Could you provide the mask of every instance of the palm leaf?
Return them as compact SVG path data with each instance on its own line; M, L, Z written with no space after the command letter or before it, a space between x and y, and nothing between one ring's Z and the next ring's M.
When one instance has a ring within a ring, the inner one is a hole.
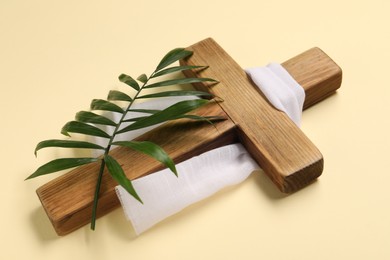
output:
M59 171L75 167L90 163L95 162L99 160L98 158L63 158L61 159L56 159L49 162L45 164L40 167L32 174L28 177L25 180L37 177L43 175L48 174Z
M162 110L150 109L130 109L127 111L132 112L137 112L141 113L154 114L161 111Z
M131 102L132 100L132 98L126 94L120 91L116 90L111 90L108 95L107 99L109 100L120 101L124 101Z
M133 122L138 121L147 117L149 116L141 116L139 117L134 117L127 119L123 120L123 122Z
M113 112L124 113L123 109L121 108L117 105L108 101L101 99L95 99L93 100L92 100L90 108L93 110L100 110L109 111Z
M171 73L176 72L193 69L204 69L208 67L206 66L178 66L174 67L171 67L160 71L152 75L151 78L160 77L158 76L166 75Z
M181 116L209 102L208 100L204 99L197 99L195 100L191 100L181 101L176 103L161 111L151 115L128 126L124 128L117 132L118 134L150 126L171 120L176 119Z
M34 153L36 155L38 150L49 147L74 148L97 149L104 150L105 148L99 145L93 143L82 141L66 140L62 140L53 139L49 140L41 141L36 147Z
M217 82L216 80L209 78L182 78L178 79L174 79L157 82L149 85L147 85L143 88L151 88L167 86L173 85L188 84L204 82Z
M156 71L158 71L181 59L183 59L191 55L194 52L186 50L183 48L176 48L167 53L163 58L158 65L156 69Z
M177 171L175 165L173 161L165 151L159 146L154 143L147 141L120 141L112 143L115 145L124 146L140 152L150 156L158 161L162 163L168 168L177 176Z
M198 121L205 121L211 124L214 122L212 121L217 121L226 120L226 118L225 117L217 116L206 116L206 117L195 115L188 115L187 114L177 117L177 119L184 118L190 119Z
M116 181L130 194L136 199L140 202L142 203L142 201L136 192L130 180L128 179L119 163L112 157L107 154L104 156L104 160L106 164L108 170L110 174L113 178Z
M173 96L190 96L209 97L213 97L213 95L209 93L201 91L191 91L179 90L177 91L170 91L160 92L152 94L145 95L137 97L138 99L149 98L172 97Z
M93 100L91 104L91 110L101 110L122 113L121 119L115 122L105 116L85 111L78 112L74 121L70 121L62 128L61 133L68 136L72 133L77 133L101 137L110 139L106 147L83 141L61 140L52 139L40 142L35 149L35 156L40 149L49 147L70 148L80 148L104 150L103 158L64 158L51 161L43 165L27 178L28 179L58 171L67 169L98 161L100 160L101 164L98 174L92 210L91 226L94 230L101 183L106 166L111 177L128 191L133 197L142 203L131 182L125 174L121 166L109 153L112 145L125 146L152 157L166 166L177 176L177 173L174 162L161 147L151 142L145 141L140 142L130 141L114 142L114 135L150 126L172 120L181 118L208 121L224 119L220 117L189 115L187 113L207 103L206 99L189 100L178 102L163 110L147 109L132 109L134 98L118 90L111 90L108 95L108 101L100 99ZM168 91L140 96L141 90L145 88L153 88L174 85L208 82L218 82L209 78L187 78L164 80L147 85L149 79L182 71L194 69L194 70L207 68L203 66L180 66L168 67L173 63L191 56L193 52L182 48L177 48L165 55L149 78L144 73L137 77L138 82L128 75L122 74L118 77L120 81L126 84L136 91L133 97L144 98L152 98L178 96L186 96L213 97L208 93L197 91ZM112 136L92 124L116 126ZM128 112L136 112L145 114L131 119L125 119ZM129 102L127 108L123 109L111 101L124 101ZM119 127L126 122L135 122L130 125Z
M122 74L118 77L120 81L128 85L134 89L134 90L139 91L140 89L139 85L131 76L124 74Z
M147 76L145 74L141 74L141 75L137 77L137 81L138 80L143 83L146 83L148 80Z
M117 124L111 120L105 117L91 112L85 111L81 111L76 114L75 119L80 122L86 123L90 123L104 125L116 126Z
M107 138L108 138L112 137L102 130L94 126L92 126L88 124L76 121L70 121L62 128L61 133L67 136L70 136L69 132L70 133L77 133L95 136Z

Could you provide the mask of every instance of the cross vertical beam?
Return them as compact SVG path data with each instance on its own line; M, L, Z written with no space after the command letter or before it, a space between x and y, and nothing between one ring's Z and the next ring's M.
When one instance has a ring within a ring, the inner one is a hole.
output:
M285 113L277 110L270 105L257 88L255 88L242 69L213 39L209 38L189 47L195 53L188 59L180 62L185 65L204 64L210 67L206 70L185 72L187 76L193 77L197 76L216 79L220 82L214 86L209 83L195 84L195 88L209 92L225 101L219 104L232 121L237 127L239 139L265 172L282 192L288 193L293 192L307 185L321 175L323 168L323 156L311 141L305 135L288 117ZM341 83L341 70L336 68L334 77L336 81ZM309 97L314 94L313 100L307 101L307 106L316 100L314 93L309 91ZM294 61L286 62L292 67L297 65ZM299 70L302 75L308 75L306 70ZM323 77L318 77L316 82L324 82ZM335 84L330 84L335 88L340 87Z

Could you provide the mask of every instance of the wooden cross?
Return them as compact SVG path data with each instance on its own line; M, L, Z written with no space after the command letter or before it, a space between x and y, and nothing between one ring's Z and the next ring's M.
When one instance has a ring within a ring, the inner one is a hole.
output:
M241 142L275 184L282 192L291 193L311 183L323 172L323 158L320 152L296 125L288 118L286 114L275 109L270 105L236 62L212 39L208 38L188 48L195 52L189 59L181 61L182 64L191 65L198 64L210 66L206 70L186 72L186 76L215 78L220 82L211 86L203 83L195 85L197 89L208 91L221 98L224 102L212 102L196 111L197 115L219 115L228 119L212 125L206 123L181 120L167 123L143 135L136 139L152 141L162 146L177 163L217 147L237 142ZM38 189L37 193L46 212L58 235L65 235L88 223L91 218L92 205L99 163L94 163L79 167L49 182ZM341 86L342 70L323 52L317 48L313 48L281 64L304 89L306 94L304 110L335 92ZM135 179L162 169L162 165L151 158L123 147L117 147L111 153L121 164L129 179ZM120 205L114 190L116 184L108 174L104 174L99 198L98 217L106 214Z

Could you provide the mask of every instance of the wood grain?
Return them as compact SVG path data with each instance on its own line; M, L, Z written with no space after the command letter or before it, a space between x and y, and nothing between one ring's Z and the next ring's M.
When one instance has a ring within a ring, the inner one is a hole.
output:
M310 147L311 151L299 150L295 146L300 147L300 142L309 142L306 137L289 122L282 113L266 108L267 112L257 111L255 120L247 126L237 125L237 116L244 120L248 119L249 114L228 110L233 114L228 116L218 103L212 102L205 107L199 109L195 112L200 115L216 115L225 116L227 120L219 122L212 126L206 123L190 122L183 120L168 123L141 136L138 140L150 140L159 144L169 153L176 163L217 147L238 141L238 135L250 148L253 141L252 133L246 137L242 132L262 131L258 141L262 141L264 134L273 134L271 140L267 140L266 144L273 140L290 136L290 129L294 131L293 137L298 135L299 139L294 142L291 149L299 154L288 159L292 161L299 160L307 155L314 163L322 158L317 150ZM44 208L58 235L65 235L90 222L93 198L99 164L95 163L79 167L55 179L40 187L37 192ZM282 64L304 87L307 94L306 107L312 105L336 90L341 82L341 71L338 67L328 56L318 49L313 49ZM111 155L119 161L130 179L135 179L163 168L160 164L148 157L126 148L119 147L111 151ZM210 64L211 73L219 80L231 73L230 62L235 62L229 57L228 68L216 65L214 69L215 58L223 58L226 63L226 53L217 47L212 39L208 39L192 47L207 45L207 49L194 50L202 55L201 65ZM108 174L104 174L98 208L98 217L103 216L120 205L114 190L116 184ZM287 174L276 183L285 191L289 191L307 184L306 181L300 184L301 179ZM249 93L253 96L260 96L250 84L246 76L238 66L233 64L234 71L240 71L233 78L231 84L235 86L243 86L253 88ZM323 166L311 166L309 161L308 166L310 178L315 178L318 174L318 170ZM247 105L250 112L252 105L242 101L242 97L225 99L224 104L231 102L239 102ZM288 126L288 130L282 131L264 130L267 126L270 121L273 127ZM282 117L281 122L270 119L262 120L264 116L272 116ZM209 58L202 56L207 55L211 44L214 48ZM274 158L275 164L284 163L285 160ZM271 147L271 153L285 147ZM290 172L295 171L290 161L288 167ZM267 107L266 101L262 100L261 104ZM188 62L195 62L195 55ZM284 155L285 151L278 151L278 153ZM318 75L322 75L320 80L316 79ZM306 175L308 170L304 168ZM302 70L308 72L303 74Z
M319 48L315 47L296 56L282 63L282 65L305 90L306 97L304 104L304 109L305 109L317 103L331 95L341 86L342 80L342 70L332 59Z

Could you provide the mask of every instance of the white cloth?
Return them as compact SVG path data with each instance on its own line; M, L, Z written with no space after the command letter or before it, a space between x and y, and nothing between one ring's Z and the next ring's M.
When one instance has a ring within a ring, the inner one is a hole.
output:
M126 216L131 222L136 233L140 234L162 220L178 212L187 206L211 195L221 189L229 185L237 184L246 179L254 169L260 168L243 147L239 144L234 144L210 151L181 163L177 165L179 177L174 176L169 170L164 170L154 173L133 181L133 185L145 204L141 204L137 201L120 186L115 188ZM246 71L252 79L274 106L278 109L285 112L299 126L305 94L303 90L281 65L273 63L264 68L253 68ZM123 135L119 138L130 140L136 137L136 134L130 132L130 135Z
M251 77L253 82L257 85L268 100L274 107L284 112L300 127L301 114L305 97L305 91L282 66L276 63L271 63L265 67L259 67L246 69L247 74Z
M209 151L199 156L194 157L177 165L177 169L179 173L179 177L177 177L168 169L163 170L133 181L133 185L138 194L142 199L144 204L140 203L127 193L125 189L120 186L116 186L116 191L123 207L126 217L131 221L136 233L140 234L155 224L169 216L180 211L187 206L208 197L223 188L232 185L238 184L247 178L252 171L259 168L257 164L250 156L241 144L233 144Z

